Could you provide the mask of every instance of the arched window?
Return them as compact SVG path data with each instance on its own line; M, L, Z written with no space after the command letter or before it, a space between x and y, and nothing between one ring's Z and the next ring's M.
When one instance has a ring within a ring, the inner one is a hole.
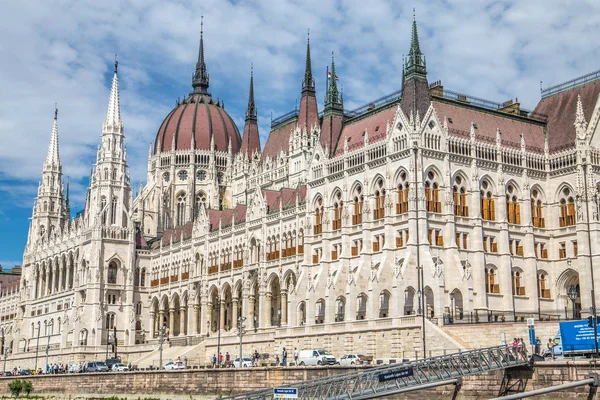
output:
M44 236L46 232L45 233L45 229L44 225L41 225L40 228L40 236L42 237Z
M46 212L48 211L48 205L47 201L44 201L43 204L43 211Z
M362 213L363 207L364 197L362 193L362 189L361 185L356 187L353 200L353 215L352 219L353 225L362 224Z
M520 224L520 208L515 187L510 183L506 188L506 196L507 218L509 223L514 224Z
M400 175L399 180L400 180L397 187L397 193L398 201L396 205L396 210L397 214L403 214L408 212L408 206L409 184L406 172L402 171Z
M219 185L223 183L223 175L222 173L218 173L217 176L217 182Z
M50 212L54 212L55 210L55 202L53 201L51 201L50 206Z
M108 168L105 168L104 171L104 179L107 180L109 179L109 172Z
M485 270L485 275L486 293L495 294L500 294L499 285L497 282L497 278L496 269L493 267L486 267Z
M522 277L522 272L517 270L513 270L511 273L512 285L512 292L513 296L525 296L525 288L523 284Z
M343 202L341 199L341 192L338 191L334 197L334 207L333 230L336 230L341 229L342 223L342 212Z
M117 275L118 269L116 264L114 261L109 264L107 279L107 283L112 284L116 284L117 282Z
M117 178L117 169L113 169L112 172L112 180L116 180Z
M362 320L366 319L367 303L368 299L366 295L362 292L357 298L356 320Z
M425 184L426 210L429 212L433 212L438 213L442 212L441 206L441 202L439 200L439 185L437 181L437 177L435 171L428 171L427 178Z
M568 187L565 187L561 193L560 206L560 210L559 223L560 227L571 226L575 225L576 221L575 216L575 206L571 191Z
M345 317L345 309L346 303L344 298L342 297L337 298L335 321L340 322L344 321Z
M453 188L454 212L455 216L461 216L468 217L468 206L466 196L466 191L464 179L458 174L455 178Z
M108 329L112 329L115 327L116 321L116 315L113 313L110 313L106 314L106 319L105 328Z
M542 271L538 273L538 287L539 291L538 296L541 298L547 299L551 298L551 295L549 287L548 289L547 274Z
M101 212L102 218L101 216L102 224L106 224L107 220L107 212L106 208L107 202L105 197L103 196L101 199Z
M111 223L112 225L116 224L117 208L117 199L115 196L112 201L111 212Z
M541 197L541 193L537 189L533 189L531 195L531 211L533 226L540 228L545 228L545 221L543 217L543 205Z
M492 196L491 186L488 181L485 180L481 182L480 191L481 213L482 219L490 221L495 221L495 205L494 200Z
M185 193L181 193L178 197L177 202L177 208L176 221L177 225L181 225L185 224L185 218L186 198Z
M385 318L389 316L390 294L387 290L383 290L380 294L380 298L379 317L381 318Z
M315 307L315 324L322 324L324 323L325 315L325 301L324 299L320 299L316 302Z
M376 183L375 188L375 207L373 216L374 220L377 220L383 218L385 214L385 210L384 206L385 202L385 191L383 179L380 178Z
M323 207L323 203L321 198L319 198L316 203L315 211L315 215L314 234L316 235L322 233L322 225Z
M204 171L198 171L197 174L197 180L200 181L204 181L206 178L206 172Z
M206 210L206 194L202 192L200 192L196 195L195 204L195 214L196 218L198 217L199 213L200 207L204 207Z
M144 267L141 271L140 278L140 286L145 287L146 271L146 270Z
M187 181L188 175L187 171L183 171L183 170L178 172L178 177L180 181Z

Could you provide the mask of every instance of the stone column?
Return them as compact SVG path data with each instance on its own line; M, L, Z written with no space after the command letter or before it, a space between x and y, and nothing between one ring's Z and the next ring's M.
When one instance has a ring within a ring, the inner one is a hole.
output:
M249 295L247 301L243 303L246 305L247 310L246 314L249 321L249 325L248 326L252 329L254 329L254 308L255 298L253 295Z
M70 289L69 284L70 284L71 274L71 266L69 265L67 265L66 272L66 276L65 285L64 289L66 290Z
M264 322L264 327L269 327L273 325L272 317L275 315L275 310L272 315L271 309L272 303L272 295L270 292L266 292L264 296L264 305L265 309L263 313L265 317Z
M175 319L175 310L174 308L170 308L169 311L169 336L173 336L174 335Z
M150 312L150 316L149 323L148 325L149 329L150 338L153 339L155 338L155 332L156 316L154 312Z
M199 334L198 323L199 304L194 304L190 309L191 314L192 312L191 325L190 330L188 327L188 332L190 332L193 334Z
M281 299L281 326L287 326L288 314L288 302L287 297L288 297L286 288L281 291L280 297Z
M210 334L211 331L212 333L213 319L213 306L212 302L207 302L206 305L206 321L210 322L209 323L208 332L206 333Z
M232 328L238 326L238 321L239 317L238 312L238 298L233 298L232 301Z
M223 299L220 300L219 320L219 329L222 331L224 331L225 327L225 300Z
M186 329L186 319L187 311L186 307L181 307L179 312L180 324L180 329L179 336L183 336L187 334Z
M57 266L55 269L54 278L54 282L53 293L58 293L60 289L60 274L61 270L60 266Z
M165 312L164 310L160 310L159 313L159 319L160 320L156 321L156 330L158 334L159 329L163 326L164 316L165 316Z
M61 266L59 269L59 276L58 285L59 291L64 291L65 289L62 284L63 282L64 272L65 266Z

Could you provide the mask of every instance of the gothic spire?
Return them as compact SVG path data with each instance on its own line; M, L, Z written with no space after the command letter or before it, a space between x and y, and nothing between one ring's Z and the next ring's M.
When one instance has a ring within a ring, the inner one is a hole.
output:
M58 128L57 121L58 109L55 107L54 119L53 124L51 138L49 145L46 161L46 165L60 165L59 146Z
M303 94L306 92L315 93L315 83L312 74L311 58L310 47L310 30L308 33L306 53L305 70L305 75L303 80L302 89Z
M337 86L337 77L335 71L335 67L334 54L332 51L332 56L331 71L328 71L328 79L329 83L325 99L325 109L338 106L342 106L339 97L339 92Z
M586 136L587 122L585 118L583 107L580 94L578 95L576 108L576 116L574 124L578 137L585 139Z
M426 63L425 58L422 53L420 47L417 25L416 21L416 17L413 10L413 20L411 38L411 46L408 55L405 66L406 74L407 79L414 75L421 77L426 77Z
M109 100L108 108L105 123L106 127L111 127L120 128L123 124L121 119L120 102L119 94L118 75L118 62L115 56L114 72Z
M422 54L420 48L418 35L418 31L416 22L416 18L414 8L413 11L413 20L411 38L411 47L409 53L410 56L415 55L420 55Z
M209 83L209 78L204 57L203 32L203 15L201 18L201 31L199 48L198 61L197 61L195 73L192 80L192 86L194 89L194 93L203 94L209 95L208 91Z
M251 68L251 74L249 92L248 104L246 114L246 121L250 121L251 120L255 121L257 120L257 116L254 97L253 73L253 65Z

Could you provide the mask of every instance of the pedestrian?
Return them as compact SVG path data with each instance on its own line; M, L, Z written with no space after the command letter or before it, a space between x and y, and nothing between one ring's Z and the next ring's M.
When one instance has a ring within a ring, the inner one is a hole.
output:
M285 347L283 348L282 359L282 366L287 366L287 352Z
M295 348L294 351L294 363L297 367L298 363L298 358L299 356L297 348Z
M230 362L230 358L231 358L229 353L227 351L225 356L226 366L229 366Z
M553 338L549 338L547 348L550 354L553 361L555 360L555 355L554 351L555 343L552 339Z
M187 356L184 356L184 365L187 370L188 365L188 361Z
M279 355L276 355L275 358L275 366L279 366L280 364L280 362Z
M217 359L216 355L214 354L213 353L212 362L213 368L215 368L216 367Z
M254 355L255 365L256 367L260 366L258 365L259 361L259 357L260 359L258 351L255 349Z
M540 355L541 349L541 341L539 337L536 337L535 344L535 353L536 355Z
M221 366L223 362L223 356L222 352L219 352L219 361L218 359L219 366Z

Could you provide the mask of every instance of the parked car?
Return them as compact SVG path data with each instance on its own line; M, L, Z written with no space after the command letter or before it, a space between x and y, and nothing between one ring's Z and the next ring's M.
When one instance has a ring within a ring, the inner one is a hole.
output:
M299 357L298 361L300 366L323 365L332 365L338 363L334 355L330 352L326 350L322 349L315 349L311 350L300 350Z
M13 376L13 373L10 371L5 371L4 374L4 376Z
M117 363L112 366L111 371L116 372L118 372L129 371L129 367L126 365L121 363Z
M359 364L368 363L368 361L364 355L360 354L347 354L342 357L339 361L340 366L341 365L352 365Z
M164 365L164 369L167 370L174 370L185 369L185 366L183 362L179 361L169 361L168 363Z
M19 374L20 375L31 375L33 374L31 370L27 369L22 369Z
M82 364L78 363L74 363L76 364L68 364L67 368L67 372L70 373L78 373L82 372Z
M108 367L105 362L101 361L89 361L91 362L87 362L84 368L85 373L86 372L104 372L108 371Z
M120 363L121 362L120 358L117 358L113 359L106 359L106 364L109 370L112 370L112 367L116 364Z
M236 368L240 368L240 363L241 365L241 367L245 368L248 367L252 367L252 359L250 358L242 358L241 364L240 362L240 358L238 356L233 362L233 367Z

